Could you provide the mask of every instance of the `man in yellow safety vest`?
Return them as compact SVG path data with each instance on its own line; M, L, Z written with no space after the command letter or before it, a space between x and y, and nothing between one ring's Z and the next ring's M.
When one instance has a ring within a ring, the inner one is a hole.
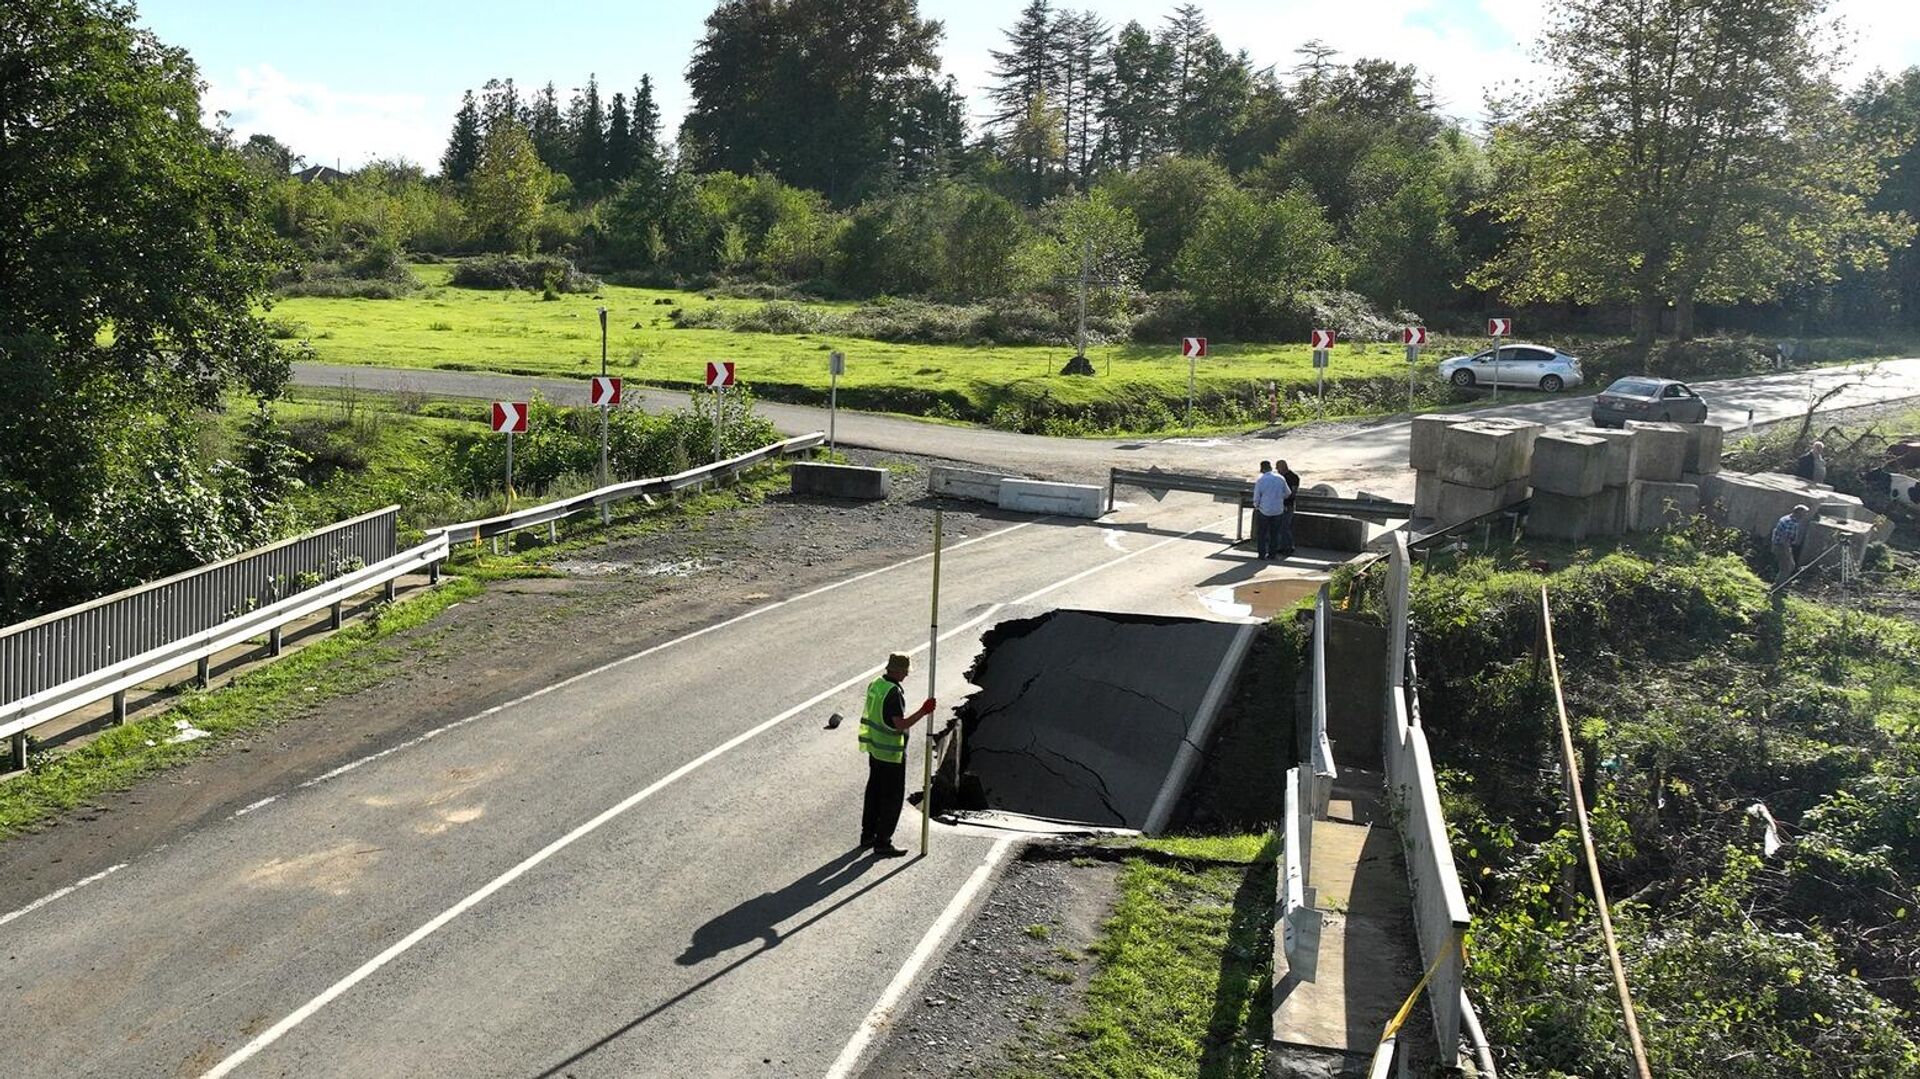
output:
M907 730L933 712L937 703L930 697L911 716L905 713L902 684L910 671L910 657L897 653L889 656L884 675L868 686L859 731L859 746L868 756L869 771L862 816L861 848L871 848L878 857L891 858L907 854L891 842L905 796Z

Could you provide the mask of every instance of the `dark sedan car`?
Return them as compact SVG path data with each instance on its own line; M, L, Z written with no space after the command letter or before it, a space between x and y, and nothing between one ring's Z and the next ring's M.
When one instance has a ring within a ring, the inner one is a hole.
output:
M1673 380L1641 376L1630 376L1616 380L1595 398L1591 415L1592 425L1604 427L1623 427L1628 420L1694 423L1706 422L1707 408L1705 401L1684 384Z

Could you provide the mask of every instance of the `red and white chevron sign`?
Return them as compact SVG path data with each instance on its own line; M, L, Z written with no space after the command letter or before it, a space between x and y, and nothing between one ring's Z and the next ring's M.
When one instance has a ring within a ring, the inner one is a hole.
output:
M1505 337L1512 335L1512 318L1489 318L1487 334L1491 337Z
M1425 346L1428 342L1428 329L1423 326L1411 326L1403 329L1403 344L1417 346Z
M1205 358L1208 353L1208 340L1203 337L1183 337L1182 342L1182 358Z
M528 404L524 402L505 402L497 401L492 403L492 430L496 433L525 433L528 429Z
M616 406L621 403L622 379L618 377L596 376L591 379L590 404L594 406Z
M736 375L734 362L709 362L706 366L706 385L710 388L725 388L735 385Z
M1329 349L1334 346L1336 337L1335 331L1324 329L1313 329L1311 333L1311 344L1313 349L1318 350Z

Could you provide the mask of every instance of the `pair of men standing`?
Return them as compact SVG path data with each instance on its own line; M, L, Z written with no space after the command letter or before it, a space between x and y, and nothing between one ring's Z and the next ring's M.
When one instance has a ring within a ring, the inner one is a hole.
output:
M1276 462L1260 461L1260 473L1254 485L1254 522L1257 556L1260 560L1287 559L1294 553L1293 518L1295 500L1300 480L1289 468L1285 459Z

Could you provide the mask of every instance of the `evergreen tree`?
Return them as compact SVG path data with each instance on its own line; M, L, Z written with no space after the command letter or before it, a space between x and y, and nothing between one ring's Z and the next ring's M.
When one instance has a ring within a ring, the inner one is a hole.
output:
M569 131L560 107L556 87L550 80L535 97L527 109L526 127L536 151L544 164L554 171L565 171L572 161Z
M1077 13L1062 13L1057 28L1061 51L1060 64L1061 103L1066 160L1063 165L1081 188L1090 182L1099 142L1097 128L1099 105L1111 80L1110 59L1111 28L1096 12L1088 10Z
M634 166L634 146L628 109L624 94L616 91L609 108L607 135L607 181L609 185L616 185L630 176Z
M1049 0L1030 0L1015 25L1006 32L1008 49L990 51L996 67L991 73L994 83L987 93L997 110L989 117L989 125L1009 132L1026 121L1037 97L1054 96L1058 89L1060 68L1056 47L1059 28L1050 9Z
M464 183L469 179L479 162L482 138L480 114L473 92L465 91L461 108L457 111L448 145L441 160L441 174L444 179L457 183Z
M606 120L595 77L590 75L587 86L574 97L570 107L568 120L573 152L569 174L576 188L584 192L597 191L606 179L608 158Z
M554 182L553 175L540 160L525 127L513 120L503 119L489 129L484 139L480 163L474 174L470 194L472 220L482 234L516 252L530 255L535 249L539 219Z
M1168 88L1172 63L1170 53L1137 22L1129 22L1119 33L1110 52L1105 90L1097 106L1102 131L1101 156L1106 163L1123 171L1144 163L1164 150L1168 117Z
M500 122L509 121L522 126L525 122L525 110L520 100L513 79L489 79L483 86L480 113L482 132L487 134Z
M1171 83L1165 92L1172 103L1169 130L1171 148L1183 154L1204 156L1220 151L1232 137L1233 125L1252 90L1252 73L1246 53L1230 56L1209 27L1203 12L1194 4L1184 4L1169 17L1160 42L1169 57Z

